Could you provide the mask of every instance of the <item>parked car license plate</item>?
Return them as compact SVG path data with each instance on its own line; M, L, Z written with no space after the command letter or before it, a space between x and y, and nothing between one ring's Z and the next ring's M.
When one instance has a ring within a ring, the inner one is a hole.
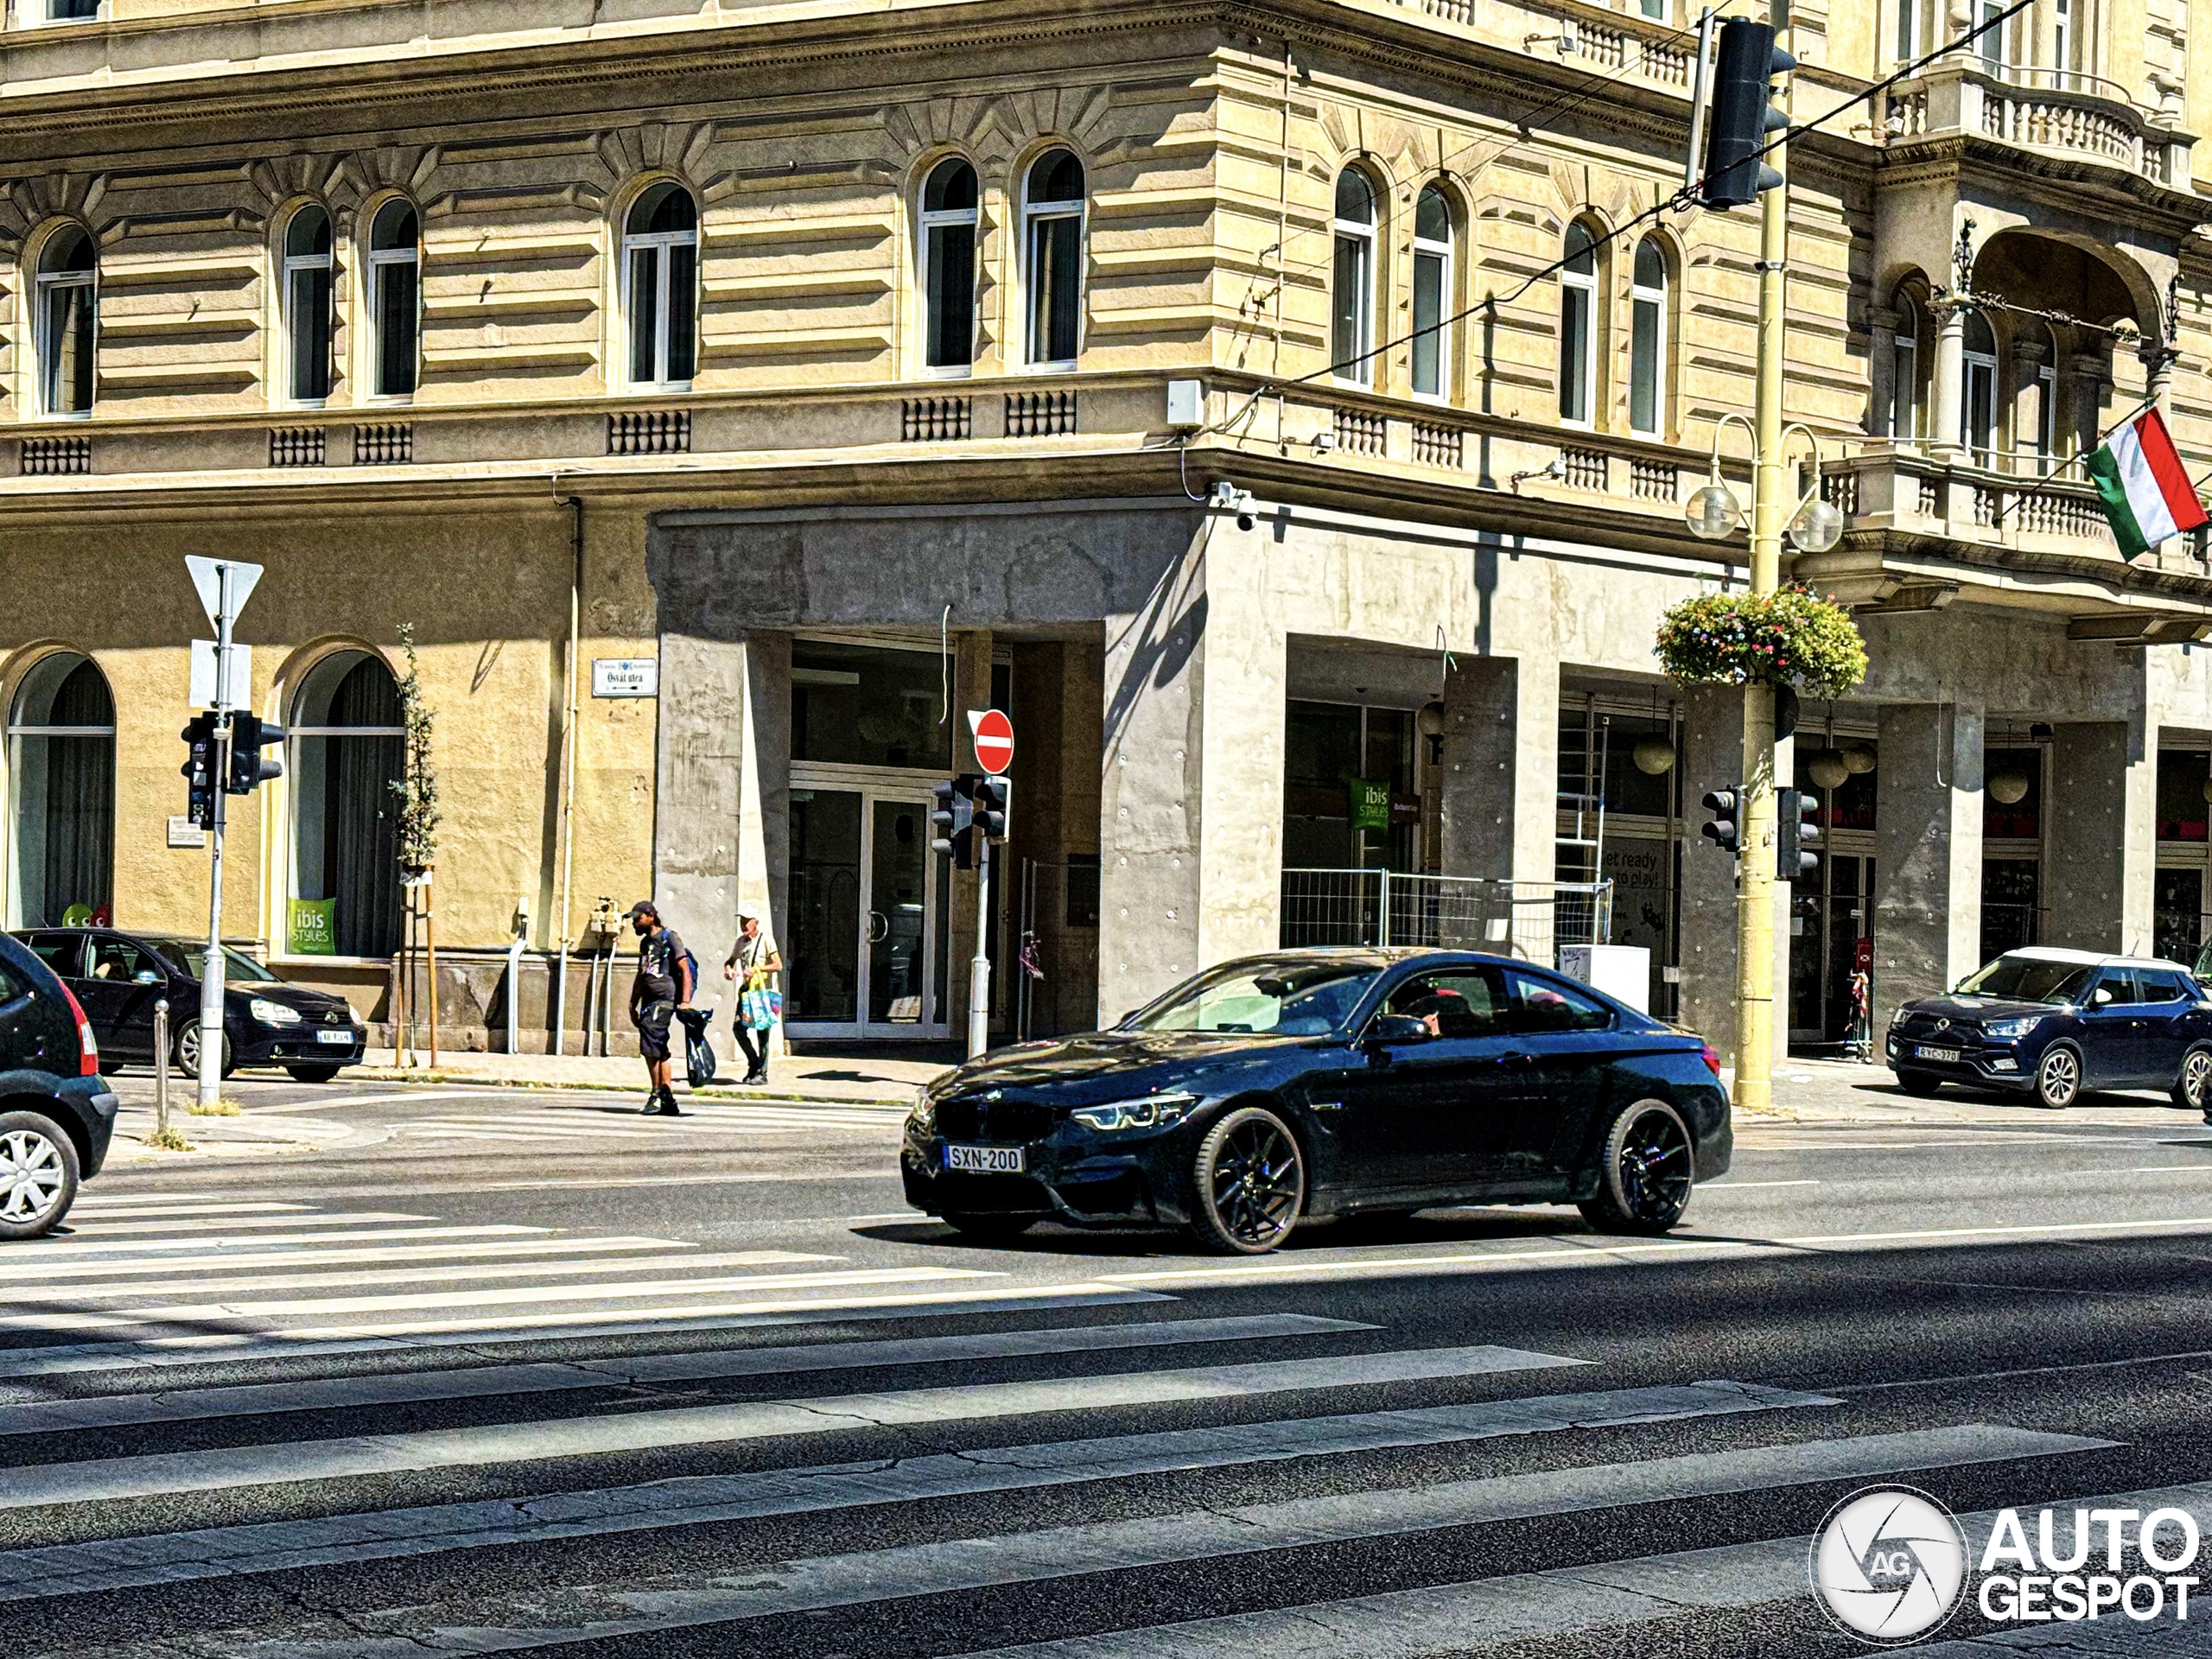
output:
M317 1032L316 1038L319 1042L327 1045L350 1046L353 1041L352 1032L346 1030L324 1029Z
M944 1149L945 1166L950 1170L981 1173L1023 1173L1025 1166L1024 1152L1021 1147L989 1147L948 1144Z
M1959 1049L1916 1045L1914 1051L1916 1058L1949 1063L1957 1063L1961 1060L1962 1052Z

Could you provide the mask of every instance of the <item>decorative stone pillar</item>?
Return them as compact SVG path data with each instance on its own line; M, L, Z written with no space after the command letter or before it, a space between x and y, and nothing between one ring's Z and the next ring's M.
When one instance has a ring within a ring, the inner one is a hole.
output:
M1934 306L1936 325L1933 396L1934 405L1929 420L1930 450L1937 459L1955 465L1966 460L1963 441L1963 333L1967 305L1960 300L1942 297Z
M2042 469L2018 452L2040 453L2040 440L2044 427L2044 383L2039 373L2050 348L2049 340L2031 335L2014 341L2012 353L2013 375L2011 400L2012 412L2010 447L2015 453L2012 468L2031 476ZM2054 449L2058 429L2055 418L2051 423Z
M2171 392L2173 372L2179 356L2178 348L2164 341L2146 340L2139 347L2138 355L2146 369L2146 394L2165 418L2171 419Z
M1896 434L1893 424L1896 394L1896 343L1900 315L1895 309L1878 306L1869 308L1868 319L1870 339L1870 401L1865 428L1871 438L1882 439L1911 435Z
M2108 358L2101 352L2075 353L2069 360L2070 396L2065 418L2077 454L2094 449L2099 444L2104 388L2111 379Z

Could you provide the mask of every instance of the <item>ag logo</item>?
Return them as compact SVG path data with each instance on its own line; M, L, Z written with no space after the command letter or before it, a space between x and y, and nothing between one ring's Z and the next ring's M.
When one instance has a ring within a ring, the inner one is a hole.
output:
M1834 1622L1854 1636L1876 1643L1899 1644L1917 1640L1942 1624L1955 1611L1964 1586L1967 1561L1966 1542L1951 1513L1937 1500L1915 1489L1885 1485L1852 1494L1832 1509L1814 1536L1808 1565L1815 1595Z

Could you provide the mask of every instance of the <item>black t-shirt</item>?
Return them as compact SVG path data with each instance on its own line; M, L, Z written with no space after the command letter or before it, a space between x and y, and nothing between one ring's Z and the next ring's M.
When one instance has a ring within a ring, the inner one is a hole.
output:
M641 938L639 964L632 992L633 1005L659 1001L674 1002L679 999L679 978L685 947L673 930L664 926Z

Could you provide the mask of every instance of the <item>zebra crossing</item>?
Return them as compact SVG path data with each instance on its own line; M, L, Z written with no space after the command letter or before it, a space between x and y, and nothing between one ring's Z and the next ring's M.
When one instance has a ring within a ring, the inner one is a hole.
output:
M731 1651L904 1651L891 1610L931 1610L957 1633L925 1650L1043 1659L1186 1659L1268 1651L1320 1659L1467 1651L1760 1607L1810 1637L1823 1629L1805 1584L1808 1533L1837 1487L2002 1467L2088 1500L2109 1440L2067 1426L1958 1408L1908 1423L1851 1390L1714 1376L1637 1378L1603 1336L1529 1347L1485 1332L1476 1298L1451 1340L1393 1329L1387 1313L1297 1306L1307 1287L1211 1307L1110 1275L1039 1288L987 1268L855 1266L821 1250L709 1248L674 1238L453 1222L431 1214L178 1193L86 1198L74 1235L10 1251L10 1322L0 1358L0 1588L18 1653L381 1659L385 1654L524 1652L707 1630ZM1580 1515L1662 1512L1741 1497L1765 1530L1710 1547L1548 1557L1543 1523ZM1073 1586L1110 1586L1166 1572L1237 1586L1242 1605L1179 1619L1170 1601L1076 1618ZM1438 1562L1422 1581L1330 1596L1303 1564L1330 1550L1399 1552ZM2094 1497L2101 1506L2188 1508L2212 1529L2212 1481ZM444 1599L377 1574L444 1560L468 1587ZM112 1639L72 1622L80 1604L125 1619ZM959 1598L989 1595L991 1622L959 1621ZM41 1607L54 1608L52 1643L21 1636Z
M729 1101L684 1096L683 1117L645 1116L633 1105L601 1103L505 1106L494 1109L449 1112L415 1118L396 1128L401 1141L519 1144L582 1140L661 1142L798 1134L861 1134L885 1138L896 1136L908 1113L905 1106L877 1103L829 1103L800 1102Z

